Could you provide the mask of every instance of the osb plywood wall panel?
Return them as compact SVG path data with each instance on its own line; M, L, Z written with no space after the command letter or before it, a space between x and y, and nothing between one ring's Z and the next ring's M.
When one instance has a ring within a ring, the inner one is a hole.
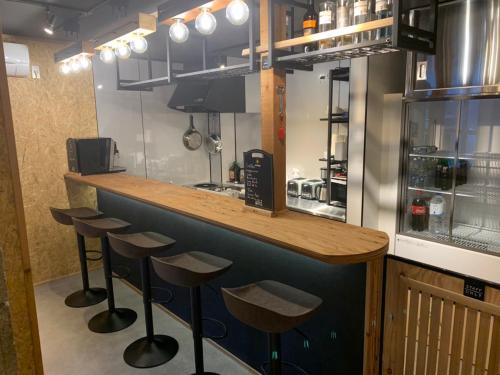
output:
M2 361L7 374L42 374L41 358L32 279L28 252L26 231L23 205L12 122L3 54L2 39L0 34L0 264L2 297L0 313L0 334Z
M29 49L31 65L39 65L42 79L34 80L30 78L9 78L9 86L24 201L33 278L35 284L74 273L79 272L79 264L74 232L72 228L59 225L50 217L49 206L68 207L68 197L63 177L67 169L67 162L65 144L67 137L97 137L96 111L92 75L91 71L62 77L53 59L54 52L61 49L65 44L26 39L20 37L4 36L6 41L26 44ZM71 202L77 205L96 206L96 193L90 190L78 198L79 202Z

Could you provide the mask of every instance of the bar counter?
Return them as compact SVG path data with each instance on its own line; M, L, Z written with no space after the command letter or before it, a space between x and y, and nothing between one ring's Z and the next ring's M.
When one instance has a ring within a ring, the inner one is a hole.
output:
M388 250L388 236L383 232L351 225L292 211L286 211L275 217L269 217L244 210L244 202L233 198L221 196L190 188L120 173L85 176L73 173L67 173L64 178L78 183L90 186L209 223L285 248L329 264L342 264L363 263L382 257Z

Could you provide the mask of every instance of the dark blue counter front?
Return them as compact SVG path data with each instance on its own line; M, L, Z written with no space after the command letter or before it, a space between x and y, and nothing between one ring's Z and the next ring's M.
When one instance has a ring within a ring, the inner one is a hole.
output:
M202 288L203 315L223 321L228 326L228 336L217 342L257 370L266 359L267 340L265 334L243 325L232 317L225 308L219 288L223 286L234 287L260 280L271 279L285 283L321 297L324 302L318 314L299 328L310 338L310 349L305 349L303 338L293 330L283 335L283 358L298 364L312 375L362 374L363 364L364 312L366 264L342 265L330 265L264 242L259 241L234 232L108 192L98 191L99 208L106 216L120 218L133 224L130 231L156 231L178 240L176 246L165 255L195 250L207 252L232 260L234 264L230 271L210 284L217 292L207 287ZM165 307L186 321L190 321L189 290L168 285L175 292L175 299ZM128 265L132 270L128 280L140 289L140 278L139 263L122 257L112 252L113 265ZM220 332L217 326L207 322L205 333L213 336ZM166 285L153 274L153 286ZM164 327L155 327L159 333L168 333Z

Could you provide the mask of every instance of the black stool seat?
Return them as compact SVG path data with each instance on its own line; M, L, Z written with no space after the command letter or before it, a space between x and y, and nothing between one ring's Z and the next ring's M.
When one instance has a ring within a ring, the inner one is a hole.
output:
M89 219L83 219L73 218L73 223L77 232L87 237L95 237L93 238L102 237L100 238L106 237L108 232L117 233L124 232L131 224L122 220L115 218L100 218L88 220Z
M164 251L174 245L176 241L166 236L153 232L141 232L143 233L123 234L108 233L108 237L112 248L121 255L128 258L138 259L155 255Z
M123 232L131 226L131 224L122 220L115 218L111 218L83 219L73 218L73 222L76 230L79 235L96 238L100 238L101 242L103 261L103 267L107 291L108 309L96 315L89 321L88 326L91 331L99 333L107 333L116 332L126 328L135 322L137 315L133 310L125 308L116 308L115 305L114 291L112 277L112 272L111 257L107 233L119 233Z
M154 269L160 278L174 285L190 288L191 310L191 325L193 336L195 360L195 375L217 375L216 373L204 371L203 346L202 342L203 334L201 296L201 285L219 276L228 270L232 265L231 261L207 253L192 251L169 257L151 257Z
M177 354L179 346L177 341L170 336L154 334L152 307L151 284L149 258L150 256L159 254L174 245L176 241L166 236L153 232L141 232L143 233L123 234L109 233L107 234L111 247L119 254L125 257L135 259L140 259L141 263L141 276L146 329L147 335L131 343L125 350L123 355L125 362L131 366L138 368L150 368L158 366L169 361Z
M91 288L89 284L87 261L87 251L85 247L85 242L84 237L77 233L77 240L83 289L77 291L66 297L65 304L70 307L76 308L92 306L101 302L106 299L107 294L105 289L101 288ZM69 226L73 224L72 218L94 219L102 216L102 212L88 207L68 208L67 209L50 207L50 211L54 219L60 224Z
M222 288L225 303L231 313L242 322L259 330L271 333L282 333L291 329L299 325L305 321L315 312L322 302L320 298L303 291L276 281L266 280L237 288Z
M58 223L65 225L73 225L72 218L85 219L92 219L97 218L103 215L103 213L97 210L87 207L83 207L63 209L59 208L50 207L50 210L53 217Z
M192 288L203 284L217 277L222 274L231 267L232 262L226 259L202 252L192 251L169 257L152 257L153 267L158 275L164 280L175 285Z

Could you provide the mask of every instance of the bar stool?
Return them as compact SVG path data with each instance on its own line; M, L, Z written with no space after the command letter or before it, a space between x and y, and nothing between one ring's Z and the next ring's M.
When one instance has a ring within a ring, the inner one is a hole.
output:
M204 284L226 272L232 265L231 261L202 252L192 251L169 257L152 257L152 264L155 271L161 279L175 285L190 288L191 304L191 324L194 344L195 364L195 375L217 375L216 373L204 371L203 349L202 340L203 335L201 297L201 285Z
M138 368L149 368L158 366L172 359L178 351L179 346L177 341L172 337L164 335L155 335L153 326L152 303L150 269L149 260L151 256L159 254L174 245L176 241L170 238L154 232L142 232L144 233L124 234L118 234L108 233L108 238L111 246L116 252L125 257L140 260L141 272L141 278L146 329L147 336L139 339L135 341L127 347L123 355L125 362L131 366Z
M271 375L280 375L282 366L281 353L281 333L288 331L295 328L310 318L317 310L322 303L320 298L290 286L271 280L266 280L236 288L222 288L223 296L227 308L237 319L246 324L261 331L268 333L269 351L269 364L271 371ZM286 363L293 366L301 372L307 374L304 370L293 364Z
M105 288L90 288L89 281L87 263L87 252L84 237L77 232L76 233L80 264L83 289L75 292L65 298L65 303L66 305L73 308L88 307L99 303L105 300L107 295ZM86 207L73 208L65 209L50 207L50 211L54 219L59 223L65 225L73 225L72 218L91 219L102 216L102 212Z
M116 233L125 231L131 224L115 218L100 218L91 220L87 220L72 218L76 231L83 236L96 238L100 238L102 250L104 275L106 283L108 306L108 310L102 312L93 317L88 324L89 329L94 332L101 333L109 333L119 331L133 324L137 318L136 312L127 308L116 308L113 288L112 273L109 244L106 234L110 232Z

